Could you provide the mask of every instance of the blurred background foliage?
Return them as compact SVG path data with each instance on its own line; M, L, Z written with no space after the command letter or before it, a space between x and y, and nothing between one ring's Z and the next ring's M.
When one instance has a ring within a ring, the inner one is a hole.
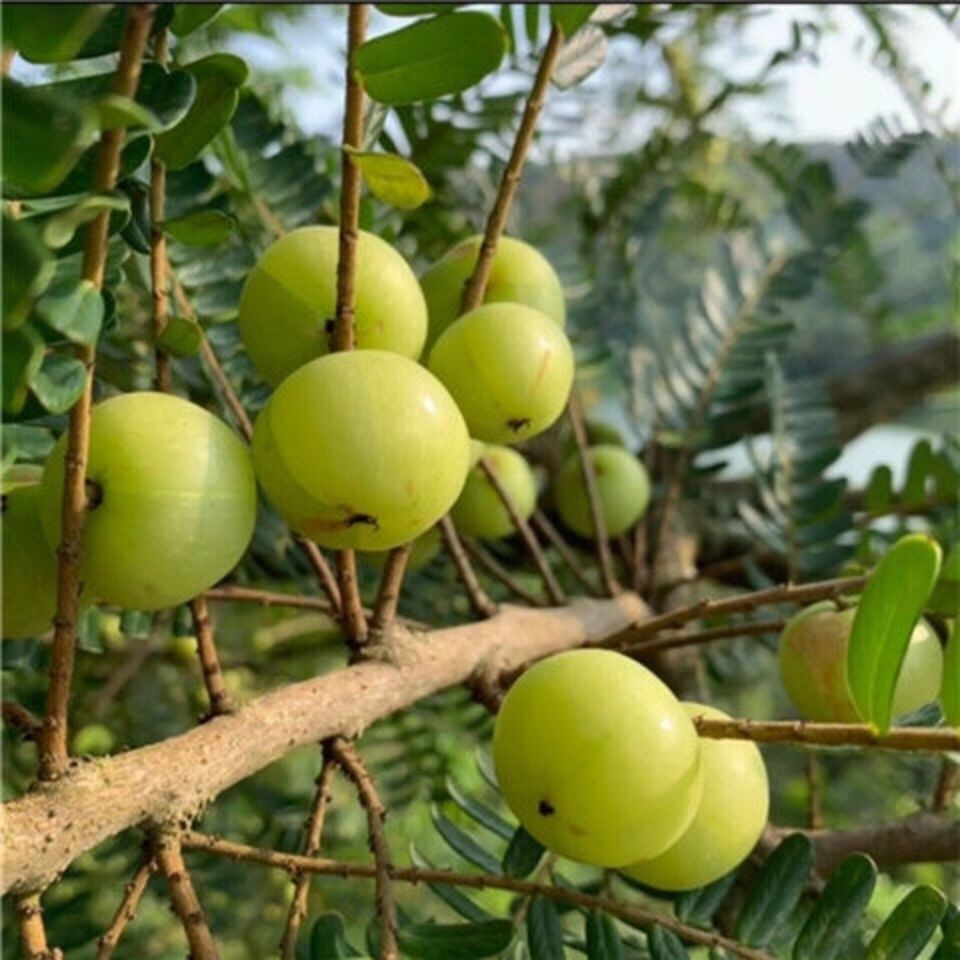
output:
M679 457L693 458L680 500L684 518L701 536L701 565L732 556L741 561L733 583L705 579L692 593L835 575L908 529L929 528L947 545L957 540L958 396L949 357L960 300L960 145L933 90L902 44L902 12L876 4L859 7L863 58L900 87L911 112L881 116L843 143L757 139L742 121L741 107L769 100L786 65L814 61L835 17L829 6L797 7L784 47L764 51L762 67L746 78L729 55L733 39L765 9L758 5L605 5L598 31L610 55L599 80L553 94L509 230L540 247L559 270L569 294L570 326L595 429L614 429L667 477ZM343 9L292 4L236 4L176 41L175 64L231 49L250 62L249 76L236 87L236 110L198 158L169 173L168 219L218 211L211 234L188 229L170 245L176 275L249 410L256 411L268 396L242 352L234 320L243 278L278 229L336 218ZM495 8L512 39L508 64L477 87L439 102L369 111L366 140L413 159L431 184L432 199L414 212L399 212L364 194L361 225L397 245L419 270L484 222L550 19L543 6ZM91 756L141 746L188 729L206 708L187 617L100 609L85 616L73 704L77 752ZM469 817L450 798L450 784L496 807L499 801L481 772L492 721L463 691L439 695L366 731L362 741L390 807L389 832L400 861L412 845L431 863L461 864L432 822L431 810L473 833ZM113 230L97 393L148 388L151 378L144 166L132 140ZM239 700L344 663L337 628L320 613L217 604L213 613L228 685ZM190 862L226 960L255 960L272 954L285 918L290 882L281 874L196 855ZM939 768L926 757L825 752L822 759L824 822L833 828L888 819L917 810L931 793ZM203 829L256 845L296 848L319 764L319 751L303 750L227 792L201 817ZM137 836L117 837L78 860L45 899L51 939L78 960L89 959L139 855ZM699 676L703 697L738 716L790 716L776 677L774 637L746 638L704 648ZM23 404L6 414L4 461L42 461L71 401L69 370L57 370L55 403L34 381ZM234 578L239 583L310 594L310 574L280 519L264 507L251 553ZM439 625L466 620L469 612L448 563L438 556L408 577L400 613ZM165 959L183 955L181 936L157 883L127 932L118 956ZM776 824L803 826L808 812L804 750L767 748ZM47 650L39 640L4 643L4 695L41 714ZM324 853L351 859L366 857L364 818L347 785L337 782L324 836ZM310 911L340 911L356 944L371 914L368 884L317 879ZM883 879L870 908L876 923L913 883L930 882L957 898L960 882L955 866L898 867ZM178 382L195 401L216 407L218 399L191 341L189 317L182 318ZM4 796L18 796L34 776L35 748L4 728ZM114 55L49 67L14 63L15 79L58 84L112 69ZM400 907L414 918L451 918L451 908L413 888L399 888ZM23 216L39 228L61 207L42 191L21 194ZM518 545L507 540L494 553L534 593L539 589ZM570 443L561 426L530 450L547 473ZM929 383L903 385L870 372L881 362L915 364ZM309 72L282 51L307 29L317 56ZM862 416L837 404L837 385L863 382ZM51 352L64 340L42 321L42 298L27 320ZM884 475L865 476L863 461L889 471L886 495L864 508L864 489L880 490ZM920 12L957 36L953 9L929 4ZM57 278L76 277L79 265L68 244L58 249ZM493 912L509 909L509 895L488 892L474 898ZM297 115L306 91L328 116ZM379 571L363 563L364 590L371 598ZM639 939L628 956L647 956ZM7 911L3 936L14 942Z

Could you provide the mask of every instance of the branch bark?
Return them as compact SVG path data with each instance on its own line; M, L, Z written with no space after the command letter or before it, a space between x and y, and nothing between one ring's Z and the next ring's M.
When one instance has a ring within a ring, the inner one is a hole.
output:
M34 893L18 898L15 909L23 952L26 960L62 960L63 953L58 949L49 949L43 919L43 913L39 894Z
M209 716L232 712L234 705L226 686L217 650L212 622L205 597L201 594L189 603L197 644L197 651L203 680L210 706Z
M157 868L152 856L148 852L142 859L130 881L125 886L124 895L111 923L104 935L99 938L96 960L110 960L126 927L133 919L150 879Z
M480 674L507 675L532 660L606 638L645 615L645 605L633 594L624 594L612 600L575 599L565 608L536 610L508 606L492 619L420 635L396 629L393 644L396 662L369 661L270 692L229 715L216 718L177 737L90 763L77 763L61 781L39 785L36 790L5 805L3 889L22 894L43 888L77 856L129 826L169 823L179 815L193 813L228 788L297 748L337 736L354 737L375 721L443 689L467 683Z
M58 564L57 604L54 622L50 674L43 725L40 735L40 779L52 781L65 773L68 760L68 709L76 646L76 626L80 610L82 545L87 509L86 472L89 447L95 359L95 345L84 345L77 348L76 355L86 369L84 390L70 411L61 510L61 540L57 550ZM132 99L138 86L144 51L154 13L154 5L141 4L129 8L121 42L119 59L112 92ZM88 228L85 241L82 277L98 290L102 288L108 238L109 214L105 212L96 217ZM101 136L95 180L95 192L102 193L112 190L117 180L124 129L104 130Z

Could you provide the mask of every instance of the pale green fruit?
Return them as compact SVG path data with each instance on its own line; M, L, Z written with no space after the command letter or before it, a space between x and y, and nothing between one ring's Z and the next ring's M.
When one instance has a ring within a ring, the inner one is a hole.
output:
M500 236L483 302L505 302L521 304L543 312L562 329L565 325L566 313L563 288L549 261L532 246L520 240ZM482 236L474 236L456 245L422 275L420 282L425 296L429 314L429 330L426 348L428 352L440 335L459 317L464 286L474 270Z
M499 785L508 804L528 832L555 853L596 866L619 867L659 855L678 839L694 817L701 794L700 748L694 725L672 693L651 671L623 655L602 649L569 651L541 661L526 671L506 695L495 724L494 757Z
M176 396L142 391L108 399L93 408L87 478L91 488L91 507L86 518L81 574L93 597L126 609L155 610L180 605L215 584L238 563L252 538L256 517L256 486L248 448L225 423L204 409ZM57 443L44 471L42 487L42 519L49 544L59 543L66 436Z
M74 736L72 741L73 753L79 755L106 755L115 749L116 741L113 732L103 724L93 723L79 729Z
M589 455L594 468L607 535L616 536L629 530L643 515L649 503L651 490L648 474L642 463L632 454L622 447L604 444L589 448ZM593 521L578 454L573 454L564 463L557 475L554 487L554 498L558 512L564 524L574 532L583 537L594 537Z
M338 228L333 226L314 226L295 229L274 242L263 255L246 280L239 305L239 326L245 349L258 372L272 385L277 385L294 370L329 351L329 337L336 308L336 272L338 260ZM377 236L360 230L357 245L355 324L357 348L391 351L415 359L421 355L427 330L426 304L416 276L400 254Z
M678 841L657 857L633 864L622 872L654 888L672 891L691 890L708 884L727 874L745 860L756 844L766 824L769 807L769 789L766 769L759 749L751 741L702 739L700 745L703 780L702 796L694 818ZM730 719L728 715L718 710L696 703L683 703L683 707L691 718L701 716L717 719Z
M429 529L414 541L407 561L406 570L411 573L422 569L428 565L439 552L442 544L442 538L439 528L435 526ZM383 570L390 555L389 551L359 552L358 557L366 564L376 570Z
M509 536L515 532L514 524L506 507L481 466L477 463L469 472L465 486L450 514L461 534L482 539L496 539ZM509 447L488 445L481 455L488 462L520 514L525 520L531 516L536 505L537 489L534 473L524 457Z
M2 636L6 639L26 638L46 633L51 627L56 608L57 592L57 558L44 537L40 516L40 469L15 466L4 477L3 509L0 524L2 532Z
M828 722L859 722L860 718L849 690L846 665L848 644L856 611L854 606L839 612L829 600L804 608L790 620L781 634L779 646L780 673L785 690L796 708L806 719ZM921 619L913 631L894 692L892 711L894 716L900 716L936 699L939 690L943 664L943 653L937 636L928 623Z
M557 420L563 411L573 382L574 362L573 351L563 331L543 313L517 304L490 304L472 311L453 323L438 340L430 355L429 366L450 391L464 415L472 436L488 443L516 443L541 433Z
M447 513L461 491L467 474L470 446L466 425L453 399L438 380L417 363L396 354L370 350L337 353L315 360L295 372L279 387L256 421L253 442L254 463L263 492L294 529L326 547L384 551L417 538Z

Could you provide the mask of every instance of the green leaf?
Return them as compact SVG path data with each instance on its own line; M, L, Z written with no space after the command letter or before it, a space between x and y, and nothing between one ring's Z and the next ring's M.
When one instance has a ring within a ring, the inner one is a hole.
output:
M527 942L531 960L556 960L563 957L563 928L559 912L555 903L542 897L534 897L529 906L526 919Z
M503 872L512 877L526 877L537 867L546 849L520 825L514 833L504 854L503 861Z
M890 727L894 690L910 637L936 581L940 568L942 552L936 541L922 534L911 534L900 539L885 555L875 569L862 593L853 622L847 657L848 680L852 697L863 720L874 725L882 732Z
M498 814L461 790L451 778L447 777L445 785L448 794L457 805L474 820L502 839L509 840L513 837L514 831L510 824Z
M447 13L466 4L458 3L381 3L373 5L379 10L387 15L405 17Z
M848 857L837 867L808 917L794 945L792 956L793 960L836 960L841 957L847 941L867 907L876 883L877 867L868 856L859 853Z
M2 392L3 412L16 415L22 409L27 397L30 382L42 363L44 355L44 342L38 333L30 326L23 326L13 331L4 333L2 340Z
M506 49L505 33L500 22L488 13L466 11L447 14L414 23L397 31L365 42L355 52L354 65L368 94L375 100L394 105L430 100L461 92L472 86L499 66Z
M214 3L176 3L170 30L178 37L185 36L212 20L223 8L224 4Z
M53 352L45 357L40 367L30 379L30 387L37 399L48 412L55 414L63 413L70 409L83 393L87 375L85 366L79 359Z
M44 290L53 275L54 265L49 252L39 239L30 225L17 220L4 213L2 221L2 313L4 330L12 330L22 324L34 299Z
M327 913L320 916L313 925L310 936L308 956L310 960L340 960L361 955L347 943L343 919L341 915L336 913Z
M246 63L240 58L230 54L213 54L185 66L197 83L197 92L190 110L182 120L157 138L155 150L156 157L173 170L182 169L195 160L209 143L227 126L237 107L240 89L246 82L249 73Z
M947 910L941 922L942 934L941 944L930 960L958 960L960 956L960 909L952 905Z
M180 358L192 356L199 352L202 344L204 335L202 329L194 319L186 317L171 317L157 341L157 345L172 356Z
M490 914L484 910L458 888L452 885L440 883L428 883L429 889L461 916L472 922L480 922L490 919ZM414 865L423 868L433 868L434 864L430 863L412 843L410 847L411 859Z
M128 637L137 638L145 638L149 636L152 625L152 617L149 612L126 609L121 612L120 623L121 632Z
M784 840L768 858L754 880L737 921L736 928L736 939L754 946L768 945L796 907L804 890L814 857L812 842L804 834L792 834Z
M943 894L933 887L924 885L916 888L904 897L893 912L882 925L868 945L864 960L915 960L932 937L947 909L947 901Z
M950 635L945 649L940 698L940 702L946 723L952 726L960 727L960 628L956 619L951 626Z
M358 151L350 149L349 152L362 173L371 191L381 200L399 209L408 210L417 208L429 199L431 195L430 187L419 168L409 160L394 154Z
M888 510L893 498L893 474L891 468L886 465L880 465L873 470L863 493L863 508L869 514L881 515Z
M181 217L166 221L162 225L163 231L179 242L190 246L215 246L225 241L235 227L235 221L229 215L218 210L200 210Z
M560 27L565 37L569 38L573 36L579 28L585 24L598 5L594 4L582 4L556 3L550 5L551 21Z
M513 940L514 930L511 921L498 919L475 923L401 925L397 935L403 955L423 960L481 960L488 957L495 957L507 948Z
M608 43L605 35L601 29L591 24L586 24L575 35L565 42L558 55L555 67L551 77L552 83L560 89L567 89L579 84L603 64L607 57Z
M55 214L45 221L42 230L43 239L50 248L57 249L66 247L73 239L75 233L83 225L105 212L121 215L120 219L124 224L129 219L130 203L127 197L118 193L88 196L60 213Z
M675 934L659 926L655 926L648 935L648 947L652 960L689 960L689 956L683 944Z
M75 281L65 278L57 281L37 303L36 312L39 318L52 329L61 333L74 342L89 345L95 344L100 331L104 315L104 303L100 291L88 280Z
M41 89L30 88L4 77L2 83L3 104L2 119L2 161L4 185L11 184L19 192L42 194L54 189L66 176L79 155L92 128L92 117L77 104L65 98L53 95Z
M57 187L57 193L64 195L90 193L94 191L95 175L99 146L94 145L83 152L67 176ZM127 139L122 149L118 177L118 181L127 178L141 167L149 157L153 148L153 139L147 136L137 136Z
M912 450L908 461L906 475L900 499L904 506L919 506L925 502L927 495L927 480L930 475L934 457L933 449L929 440L924 439L917 442Z
M113 4L91 4L63 3L45 4L11 3L4 6L3 15L4 45L12 48L28 62L49 64L68 62L76 57L87 40L98 28L112 8Z
M119 50L128 18L129 4L114 4L95 32L90 36L76 55L78 59L96 57L117 52ZM168 27L173 16L173 4L163 3L156 6L150 29L151 36Z
M679 919L689 924L708 926L736 880L736 871L732 872L706 886L679 894L675 902L675 911Z
M944 616L955 617L960 613L960 543L952 547L943 562L937 582L928 600L928 608Z
M610 917L597 911L592 911L585 917L585 930L586 952L588 960L625 960L625 955L622 940L614 922Z
M495 874L500 874L500 865L495 857L482 847L475 840L447 818L434 806L431 811L431 816L436 829L452 849L469 862L477 866L485 872Z

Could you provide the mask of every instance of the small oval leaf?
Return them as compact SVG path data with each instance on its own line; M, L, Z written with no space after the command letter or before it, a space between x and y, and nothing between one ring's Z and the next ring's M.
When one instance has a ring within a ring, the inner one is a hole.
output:
M919 955L935 933L947 909L947 900L941 892L930 886L923 885L908 893L881 926L867 947L865 960L913 960Z
M534 897L529 906L526 919L527 942L531 960L557 960L564 956L563 935L563 928L559 912L555 903L542 897Z
M566 38L572 37L580 27L584 25L597 8L597 4L555 3L550 5L550 13L552 22L558 25Z
M652 960L689 960L689 955L679 938L673 932L660 927L653 927L648 936L648 946Z
M568 89L580 83L596 70L605 62L608 51L608 43L605 35L600 28L592 24L586 24L564 44L559 53L551 79L554 85L561 89Z
M372 193L385 202L399 209L408 210L417 208L429 199L431 195L430 187L419 168L409 160L394 154L348 150L354 162L360 169Z
M45 357L41 366L30 379L30 387L33 393L46 410L55 414L63 413L70 409L79 398L85 387L87 374L85 365L78 359L60 354L50 354Z
M504 854L503 861L503 871L509 876L521 878L529 875L536 868L543 856L545 848L520 825L514 833Z
M626 960L622 940L614 922L610 917L597 911L592 911L585 918L585 936L587 956L588 960Z
M37 303L35 309L37 315L51 328L61 333L74 342L89 345L95 344L99 334L104 316L104 303L102 295L92 282L85 280L77 282L69 279L57 280Z
M216 246L228 238L235 225L233 218L220 210L200 210L171 220L165 221L162 225L163 231L179 242L190 246Z
M433 807L431 812L432 820L438 832L453 850L466 860L488 873L497 874L501 872L500 865L495 857L463 830L443 815L438 808Z

